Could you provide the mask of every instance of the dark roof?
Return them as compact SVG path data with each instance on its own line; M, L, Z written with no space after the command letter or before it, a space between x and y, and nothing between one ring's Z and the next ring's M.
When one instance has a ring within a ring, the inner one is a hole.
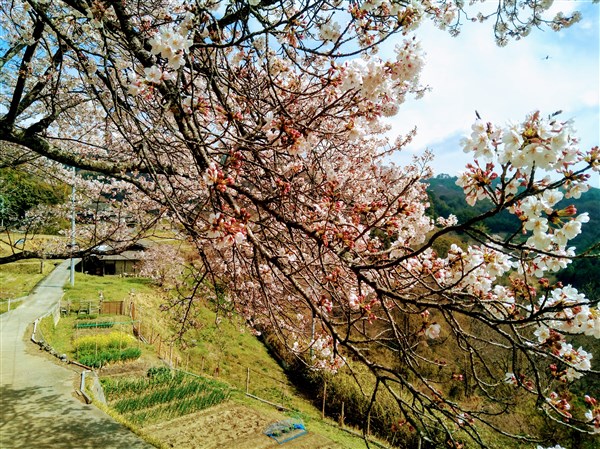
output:
M109 261L126 260L130 260L134 261L141 260L141 251L125 251L121 253L113 255L98 255L98 260Z
M136 253L146 250L155 243L149 240L144 239L136 242L130 246L128 250L122 252L119 254ZM93 248L93 252L98 255L115 251L115 247L109 243L103 243Z

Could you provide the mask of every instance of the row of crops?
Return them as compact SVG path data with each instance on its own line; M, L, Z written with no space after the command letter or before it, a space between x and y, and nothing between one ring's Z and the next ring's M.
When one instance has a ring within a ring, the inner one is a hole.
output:
M171 371L167 368L150 369L147 378L102 379L102 383L105 395L109 405L124 416L130 421L140 425L146 425L163 420L168 420L216 405L228 399L230 395L230 388L223 383L210 379Z
M132 335L117 331L106 334L98 334L81 337L74 341L74 346L77 360L84 365L94 368L100 368L110 362L123 361L140 358L141 350L137 347L132 347L137 341Z

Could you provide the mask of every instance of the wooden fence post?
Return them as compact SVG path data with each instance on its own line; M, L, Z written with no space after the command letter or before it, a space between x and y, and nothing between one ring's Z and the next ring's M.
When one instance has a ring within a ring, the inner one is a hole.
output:
M322 413L322 419L325 419L325 409L326 401L327 383L325 379L323 389Z
M343 402L342 401L341 408L340 420L339 424L341 428L342 427L344 426L344 407L345 403Z

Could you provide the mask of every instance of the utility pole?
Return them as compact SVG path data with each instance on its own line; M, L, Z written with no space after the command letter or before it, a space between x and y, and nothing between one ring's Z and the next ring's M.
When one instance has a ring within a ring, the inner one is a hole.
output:
M71 243L70 250L71 254L70 273L70 285L74 287L75 279L75 267L73 255L74 248L76 243L75 238L75 178L76 170L73 166L73 180L71 196Z

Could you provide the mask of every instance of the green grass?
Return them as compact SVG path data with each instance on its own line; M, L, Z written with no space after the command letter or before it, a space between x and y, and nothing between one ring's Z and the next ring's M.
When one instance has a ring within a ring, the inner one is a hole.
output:
M143 278L123 278L116 276L98 276L81 273L75 273L75 286L66 285L63 301L69 301L74 302L99 300L101 291L105 301L118 301L131 299L131 295L141 294L154 294L155 292L150 280Z
M101 333L83 336L74 340L73 344L76 356L79 362L87 366L94 368L100 368L111 362L132 360L141 357L141 349L131 346L136 343L136 339L130 334L119 331L108 333Z
M0 301L0 314L2 314L8 312L9 305L8 301ZM22 304L22 301L11 301L10 304L10 310L14 310L15 309L20 305Z
M199 374L215 375L215 369L219 366L218 377L238 388L232 395L232 400L249 407L267 412L273 412L273 407L245 395L247 368L251 369L250 376L249 393L264 399L281 405L292 410L285 413L292 417L300 417L310 430L329 439L344 448L353 449L362 449L366 447L363 440L344 431L331 419L322 420L321 411L301 395L288 378L282 366L273 358L264 344L248 330L243 321L235 315L216 324L217 315L210 309L211 303L197 308L197 321L202 324L200 329L191 329L186 337L186 343L196 345L187 351L191 355L188 369ZM184 351L183 358L187 357ZM359 429L353 430L360 433Z
M41 261L38 259L31 260L0 265L0 300L14 299L29 295L35 286L55 268L56 261L44 261L42 271L40 274Z
M124 362L137 359L141 356L142 352L140 348L127 348L123 350L113 349L107 349L94 353L90 352L84 353L80 353L77 360L84 365L93 368L101 368L111 362Z
M40 234L27 234L12 232L4 232L0 234L0 256L8 256L14 253L17 253L23 250L37 251L61 241L65 241L66 237L54 235ZM14 243L22 238L26 239L24 244L19 244L15 249Z
M130 317L124 316L109 316L109 320L114 321L114 327L106 329L91 328L89 329L81 329L75 328L75 324L81 322L76 315L72 314L68 316L62 317L55 327L51 316L44 318L40 323L39 330L44 338L57 352L66 354L72 358L78 358L79 354L77 350L77 341L83 338L106 338L116 330L128 334L127 338L139 344L130 333L131 327ZM126 348L124 336L121 345L121 349ZM103 349L102 344L99 349Z
M106 301L112 301L127 300L131 298L137 299L140 295L145 296L157 295L156 291L149 280L141 278L121 278L117 276L98 276L76 273L74 286L65 285L65 294L62 300L63 305L68 302L76 304L80 301L99 301L101 291ZM114 322L114 325L107 329L94 327L86 328L76 328L91 321L75 315L71 314L61 318L55 328L51 316L41 321L40 329L45 339L60 353L64 353L77 358L76 348L73 340L90 335L103 335L115 331L131 332L131 318L127 316L112 316L104 315L94 317L94 322Z
M73 347L71 342L73 333L72 324L73 317L61 318L56 327L54 325L52 316L48 316L40 321L38 328L42 338L48 343L59 353L72 353Z

